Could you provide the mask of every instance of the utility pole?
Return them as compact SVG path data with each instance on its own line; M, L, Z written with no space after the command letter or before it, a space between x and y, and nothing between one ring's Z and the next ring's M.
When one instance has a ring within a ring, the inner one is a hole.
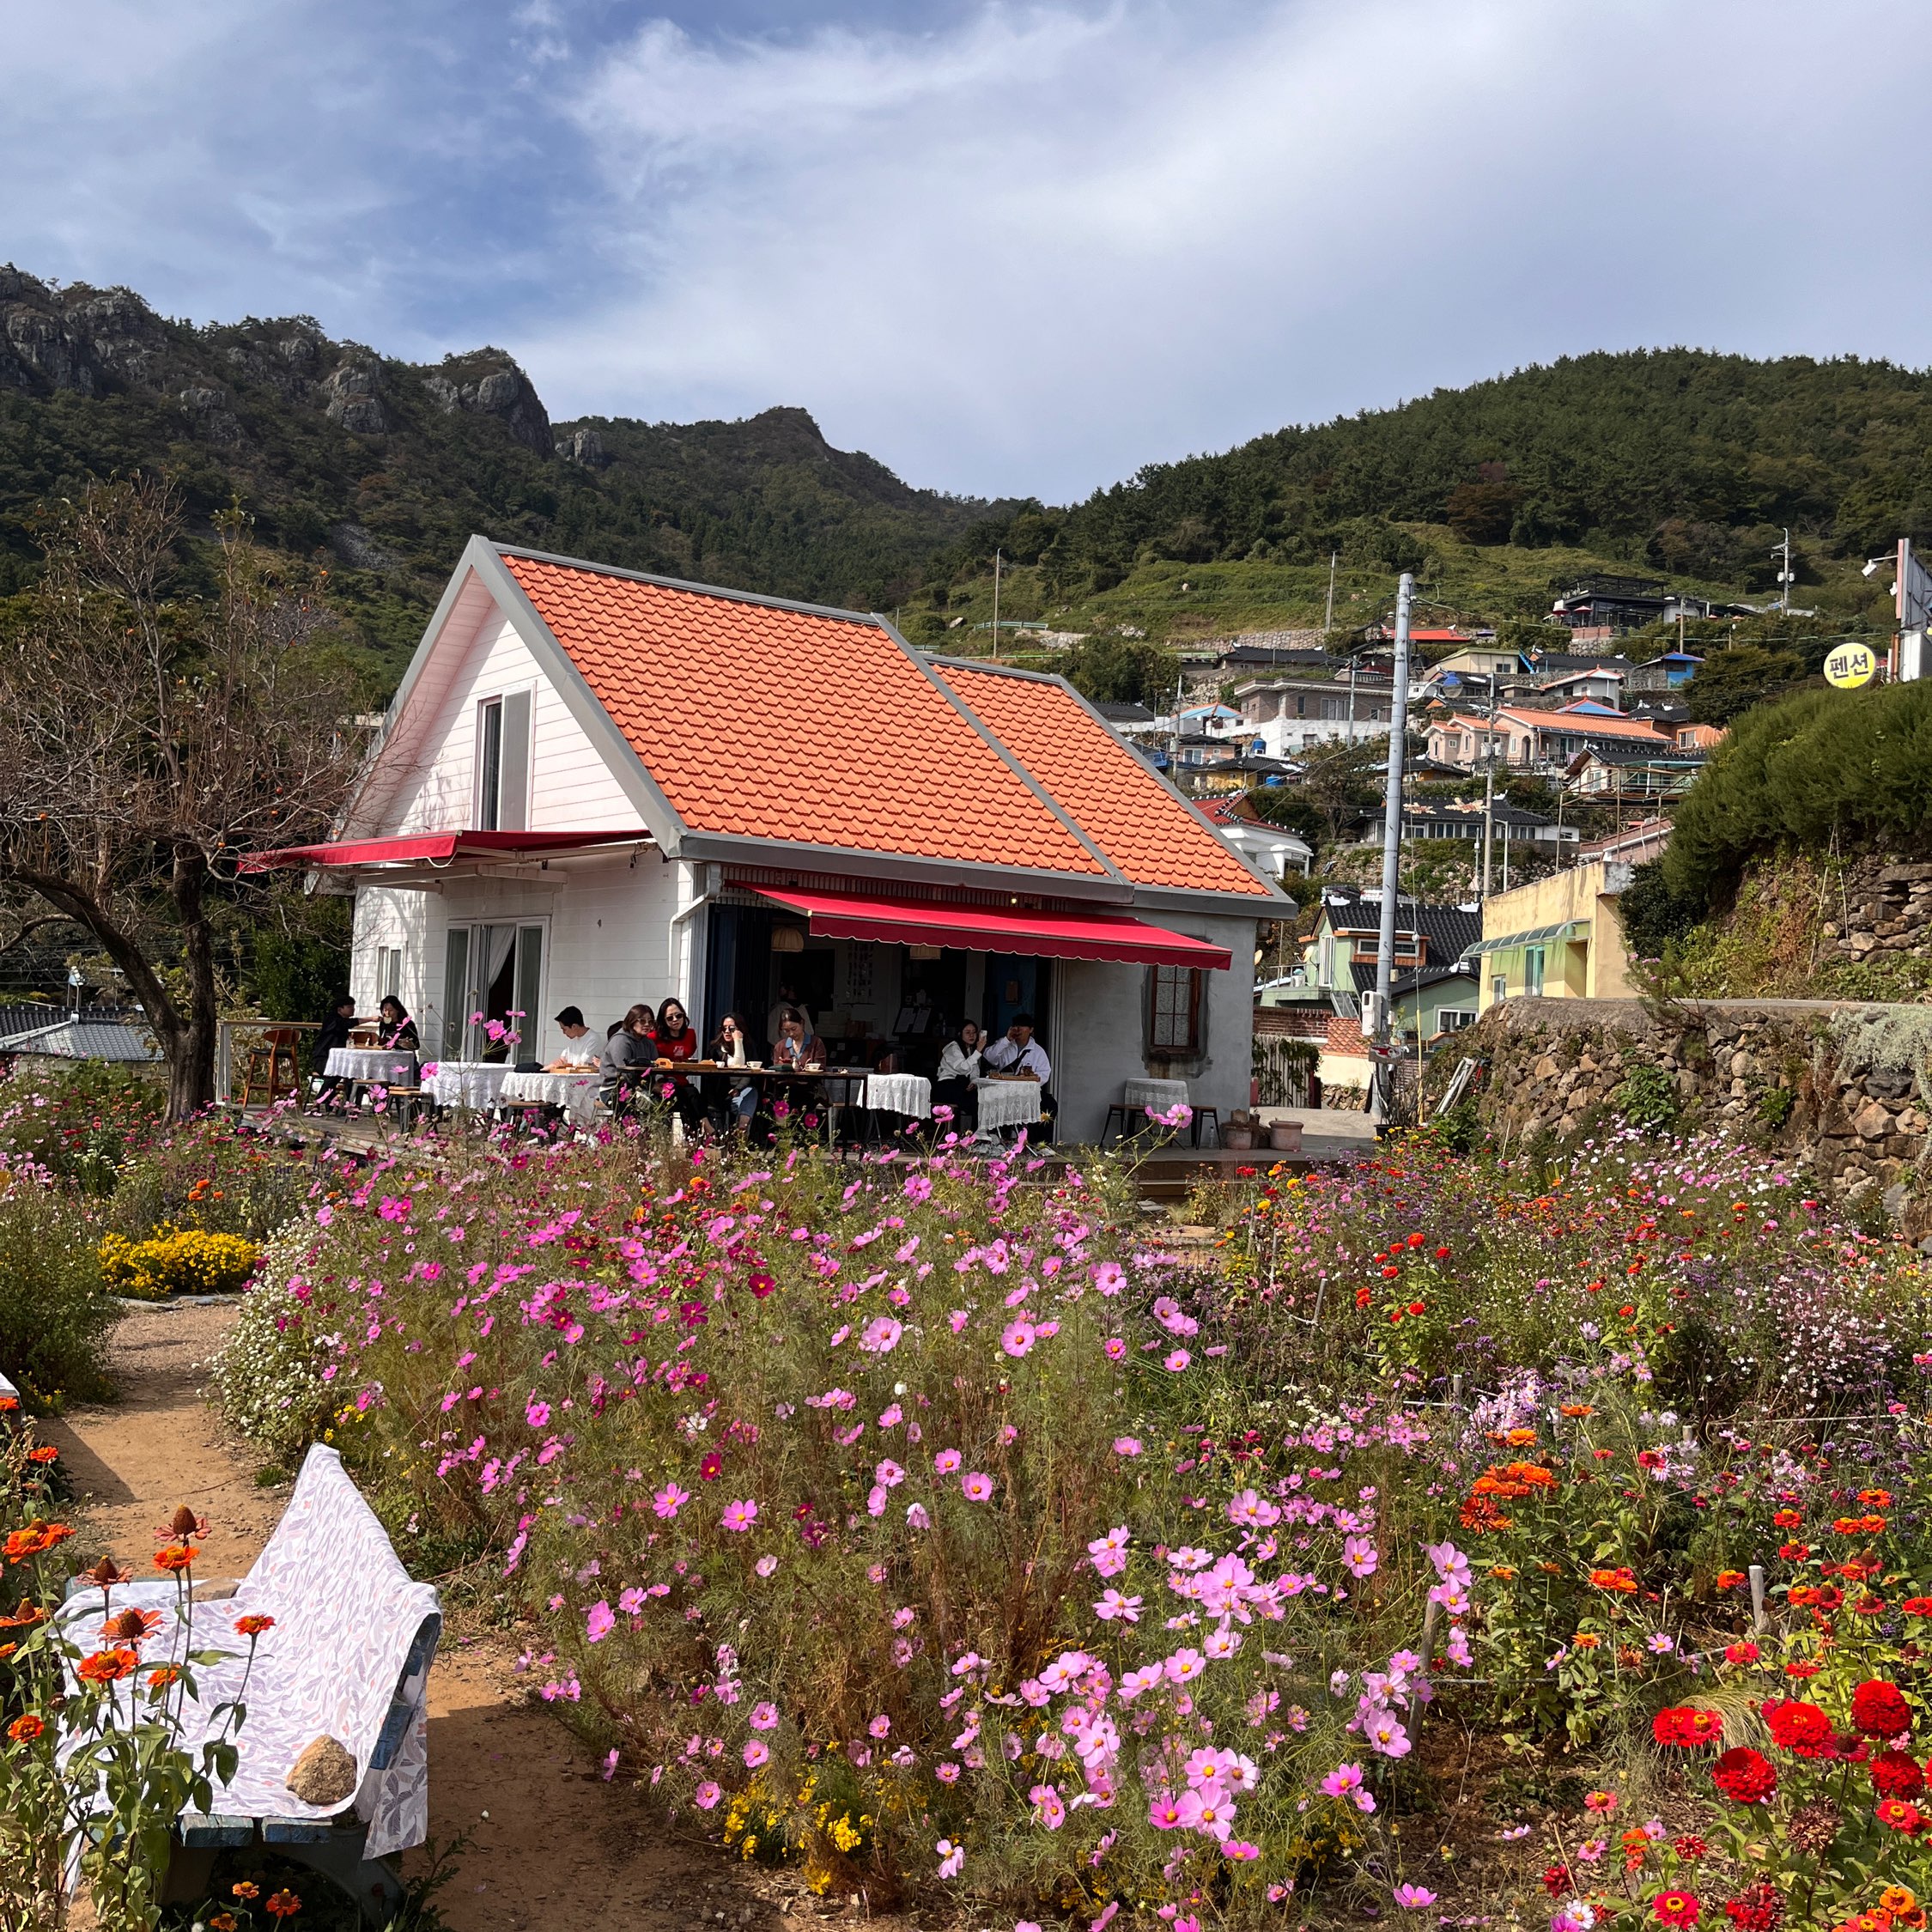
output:
M993 641L994 662L998 663L1000 654L999 633L1002 556L1000 550L996 547L994 580L993 602Z
M1336 570L1340 553L1332 550L1329 572L1324 628L1324 638L1332 632L1334 600Z
M1492 860L1493 836L1495 742L1495 719L1498 702L1495 675L1491 675L1487 725L1485 738L1485 793L1480 899L1485 902L1492 891Z
M1170 778L1176 789L1185 793L1187 789L1182 780L1181 749L1182 732L1182 713L1184 688L1183 675L1177 672L1170 726Z
M1385 1053L1388 1044L1402 823L1402 794L1413 576L1404 571L1399 581L1385 801L1385 831L1376 969L1376 1047Z
M1356 677L1358 659L1356 654L1350 653L1346 741L1352 750L1354 741L1356 697Z
M1783 530L1782 544L1773 548L1773 555L1782 555L1782 565L1778 578L1780 585L1780 611L1788 614L1789 610L1789 588L1795 579L1790 562L1790 543L1789 532L1788 527Z

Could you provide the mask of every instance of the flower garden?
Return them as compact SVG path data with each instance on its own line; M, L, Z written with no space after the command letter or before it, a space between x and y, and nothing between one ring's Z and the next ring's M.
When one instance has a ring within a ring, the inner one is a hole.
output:
M1354 1169L1247 1173L1198 1197L1182 1230L1141 1210L1129 1168L887 1155L854 1163L808 1146L690 1158L653 1143L392 1142L378 1157L309 1157L218 1369L225 1413L284 1469L316 1438L341 1449L410 1565L512 1636L528 1690L672 1829L873 1910L954 1899L977 1925L1206 1929L1355 1923L1919 1927L1932 1894L1932 1552L1931 1298L1919 1255L1839 1223L1793 1174L1737 1147L1620 1134L1549 1167L1454 1154L1423 1137Z

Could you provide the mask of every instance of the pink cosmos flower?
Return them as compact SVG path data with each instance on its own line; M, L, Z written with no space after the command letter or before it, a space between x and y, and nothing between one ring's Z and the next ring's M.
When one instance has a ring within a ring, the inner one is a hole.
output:
M1036 1807L1041 1823L1050 1831L1058 1830L1064 1822L1066 1815L1066 1808L1055 1785L1044 1783L1031 1788L1029 1794L1030 1800Z
M755 1566L756 1573L762 1578L768 1578L774 1574L778 1565L778 1558L774 1554L768 1554L760 1558Z
M962 1459L961 1453L955 1449L940 1449L934 1456L934 1468L939 1474L947 1474L961 1467Z
M675 1518L683 1504L690 1499L690 1493L681 1489L674 1479L654 1493L653 1500L654 1513L661 1518L669 1519Z
M1190 1648L1182 1648L1166 1660L1163 1671L1169 1680L1177 1684L1185 1684L1199 1678L1206 1670L1206 1661L1199 1651Z
M746 1742L743 1751L743 1760L747 1768L756 1769L768 1762L770 1754L769 1746L761 1739L755 1738Z
M1179 1829L1182 1822L1182 1814L1178 1801L1170 1794L1164 1791L1156 1794L1150 1806L1149 1822L1158 1830Z
M888 1715L881 1714L874 1716L868 1725L868 1734L876 1740L882 1740L890 1735L892 1722Z
M859 1346L863 1352L882 1354L890 1352L897 1345L903 1333L902 1324L892 1317L881 1315L873 1318L866 1326L860 1335Z
M1127 1352L1126 1343L1121 1338L1113 1337L1103 1340L1103 1350L1109 1359L1116 1362L1124 1359Z
M1016 1358L1023 1357L1030 1352L1035 1343L1036 1333L1033 1323L1022 1318L1012 1321L1002 1333L1001 1347L1010 1356Z
M957 1783L961 1775L960 1766L956 1763L945 1762L936 1766L934 1775L941 1783L950 1786Z
M889 1488L896 1486L905 1479L906 1471L895 1461L889 1458L881 1461L876 1467L875 1479L880 1485Z
M955 1309L949 1312L949 1323L952 1333L958 1334L969 1322L970 1314L965 1309Z
M1125 1597L1116 1589L1109 1589L1092 1606L1096 1614L1104 1620L1121 1619L1137 1624L1143 1599L1139 1595Z
M975 1502L987 1501L992 1498L995 1486L991 1478L983 1473L971 1471L963 1479L962 1488L967 1498Z
M742 1534L748 1532L758 1516L758 1504L753 1499L737 1499L726 1505L721 1518L722 1526L732 1533Z
M1321 1782L1321 1789L1327 1795L1338 1798L1350 1795L1361 1788L1364 1783L1364 1772L1358 1765L1346 1763L1340 1765Z
M1437 1895L1417 1885L1406 1882L1394 1887L1394 1899L1398 1907L1406 1910L1421 1910L1437 1902Z
M1344 1565L1354 1577L1363 1578L1373 1574L1378 1567L1379 1559L1372 1541L1365 1537L1350 1536L1345 1540L1343 1557Z
M935 1849L939 1856L939 1875L945 1879L957 1876L963 1868L964 1861L964 1848L946 1838L942 1838L937 1842Z
M722 1796L721 1788L715 1781L707 1780L698 1785L693 1795L693 1801L700 1809L708 1811L715 1807Z
M1093 1271L1093 1285L1101 1295L1111 1297L1119 1293L1126 1282L1126 1273L1118 1261L1109 1261L1098 1264Z
M526 1406L526 1421L532 1429L541 1429L548 1425L551 1413L550 1406L544 1401L532 1400Z
M586 1640L592 1643L598 1643L616 1627L617 1619L607 1601L600 1600L588 1609L586 1619Z
M1229 1837L1236 1811L1232 1799L1215 1786L1186 1789L1178 1798L1182 1829L1193 1830L1222 1843Z
M1230 1838L1222 1844L1222 1855L1228 1859L1238 1862L1249 1862L1260 1858L1261 1847L1252 1843Z
M1170 1372L1178 1373L1186 1370L1190 1365L1191 1357L1186 1349L1176 1349L1165 1358L1163 1366Z
M775 1705L769 1701L761 1703L754 1707L748 1721L754 1730L763 1731L775 1728L780 1722L780 1715Z
M1125 1458L1138 1457L1143 1452L1143 1445L1140 1439L1128 1435L1115 1438L1113 1448L1115 1453Z

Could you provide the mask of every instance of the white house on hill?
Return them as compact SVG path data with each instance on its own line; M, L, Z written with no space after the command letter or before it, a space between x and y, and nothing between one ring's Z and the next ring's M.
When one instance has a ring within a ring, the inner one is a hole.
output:
M870 1065L890 1051L904 1069L930 1072L947 1033L967 1018L997 1030L1029 1009L1052 1061L1062 1138L1094 1139L1124 1079L1150 1072L1188 1080L1194 1100L1230 1110L1249 1094L1255 929L1296 909L1060 678L919 655L881 617L677 582L498 545L471 538L391 706L380 744L334 841L252 856L251 867L302 866L355 896L353 993L363 1009L393 990L416 1017L431 1056L484 1058L476 1014L525 1013L523 1055L548 1057L558 1042L550 1016L575 1004L598 1036L635 1002L678 996L707 1040L726 1010L744 1012L759 1032L782 986L807 1006L841 1063Z

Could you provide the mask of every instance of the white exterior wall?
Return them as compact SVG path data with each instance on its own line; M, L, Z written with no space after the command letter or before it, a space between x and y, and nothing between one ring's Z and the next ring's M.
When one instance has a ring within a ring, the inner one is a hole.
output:
M581 1006L594 1038L639 999L656 1005L673 993L693 1010L703 966L695 933L702 916L671 923L702 889L701 868L665 860L645 848L633 869L627 852L553 863L549 872L531 878L453 878L440 892L402 891L364 885L357 893L350 985L360 1012L373 1012L377 993L378 948L399 946L403 951L401 998L416 1020L429 1058L441 1051L447 933L453 923L542 920L547 924L539 1012L525 1023L522 1057L550 1058L562 1043L550 1017L566 1003Z
M606 764L508 619L491 604L469 647L449 654L453 661L439 690L419 690L412 697L410 710L422 709L397 732L398 769L380 814L385 835L471 829L478 824L475 793L478 702L522 689L532 692L531 787L526 824L529 829L631 829L643 823Z
M1150 967L1138 964L1060 960L1054 962L1053 1032L1043 1041L1055 1071L1052 1084L1060 1108L1060 1140L1097 1143L1109 1105L1120 1100L1123 1081L1145 1076L1151 1069L1145 1051ZM1144 915L1164 927L1230 948L1231 968L1206 974L1203 1057L1199 1062L1157 1068L1164 1074L1187 1078L1192 1104L1218 1106L1224 1123L1233 1109L1247 1107L1252 1074L1253 963L1256 924L1253 919L1150 911Z

